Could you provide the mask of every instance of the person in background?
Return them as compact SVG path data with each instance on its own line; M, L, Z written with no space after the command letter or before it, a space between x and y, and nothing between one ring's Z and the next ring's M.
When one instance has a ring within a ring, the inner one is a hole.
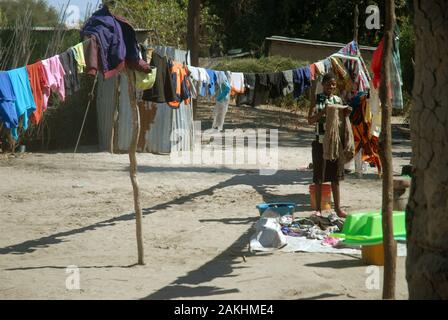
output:
M326 111L329 105L342 105L343 103L341 98L335 94L337 84L335 76L331 73L328 73L323 76L322 82L323 92L316 95L312 100L308 116L308 123L316 125L316 138L312 143L313 179L315 186L315 190L316 210L315 215L321 216L322 183L327 182L331 182L331 186L333 195L335 212L340 218L345 218L347 214L341 207L340 198L340 192L339 181L343 180L344 176L344 169L339 166L338 159L332 161L323 159L323 143L325 132ZM349 106L343 110L345 116L350 114L352 110Z

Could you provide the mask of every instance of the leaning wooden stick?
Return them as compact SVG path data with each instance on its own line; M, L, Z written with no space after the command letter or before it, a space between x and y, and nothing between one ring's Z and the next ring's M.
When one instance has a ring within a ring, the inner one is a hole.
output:
M126 72L128 77L128 88L130 101L130 105L132 112L132 130L133 130L131 143L129 148L130 170L130 176L133 188L134 198L134 205L136 217L136 234L137 238L138 260L138 265L144 265L144 254L142 228L142 213L140 201L140 196L139 185L137 177L137 165L136 152L138 143L140 128L140 120L138 107L136 99L136 80L134 71L126 68Z

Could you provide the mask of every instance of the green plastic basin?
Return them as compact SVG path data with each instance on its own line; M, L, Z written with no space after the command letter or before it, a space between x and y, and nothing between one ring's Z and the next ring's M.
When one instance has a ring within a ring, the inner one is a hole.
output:
M375 245L383 242L382 223L382 217L381 212L366 212L364 213L356 213L348 215L345 221L342 232L340 233L331 234L332 237L342 238L344 239L343 243L351 245ZM402 240L406 238L405 213L404 211L393 211L393 218L394 238L397 240Z

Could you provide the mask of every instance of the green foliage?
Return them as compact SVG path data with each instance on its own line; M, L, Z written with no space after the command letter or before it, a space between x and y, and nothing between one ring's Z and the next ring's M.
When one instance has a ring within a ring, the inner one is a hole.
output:
M30 9L32 16L31 20L33 26L50 26L55 24L58 20L58 14L54 8L48 5L45 0L2 0L0 3L0 26L3 19L2 15L9 25L13 25L18 17L24 12L26 8Z
M226 59L220 61L211 68L217 70L250 73L263 73L276 72L288 70L304 66L310 63L305 61L300 61L285 57L277 56L272 56L268 57L263 57L259 59L250 58L242 59Z
M0 27L4 27L7 23L6 17L4 13L2 8L0 6Z
M187 30L187 16L188 0L118 0L114 12L125 17L137 28L146 28L156 30L160 40L160 44L186 48ZM217 24L218 18L209 13L209 8L205 7L201 10L201 19L202 23L201 34L201 44L204 48L210 46L217 36L217 34L213 33Z

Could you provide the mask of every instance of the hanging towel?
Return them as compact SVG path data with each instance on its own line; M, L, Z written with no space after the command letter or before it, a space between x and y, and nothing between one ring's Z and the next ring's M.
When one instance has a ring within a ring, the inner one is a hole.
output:
M43 111L46 106L44 103L44 90L49 87L48 81L43 65L41 61L27 66L27 70L34 99L36 106L36 111L34 111L31 117L31 121L35 124L39 123L41 119Z
M230 83L232 91L231 90L231 95L233 96L237 94L244 93L245 90L244 85L244 74L242 73L232 72L230 75Z
M36 105L33 97L30 83L26 67L21 68L8 71L7 72L11 82L16 99L15 102L15 106L18 119L23 116L23 129L27 131L29 117L36 109ZM14 139L17 141L18 137L17 129L13 127L12 134Z

